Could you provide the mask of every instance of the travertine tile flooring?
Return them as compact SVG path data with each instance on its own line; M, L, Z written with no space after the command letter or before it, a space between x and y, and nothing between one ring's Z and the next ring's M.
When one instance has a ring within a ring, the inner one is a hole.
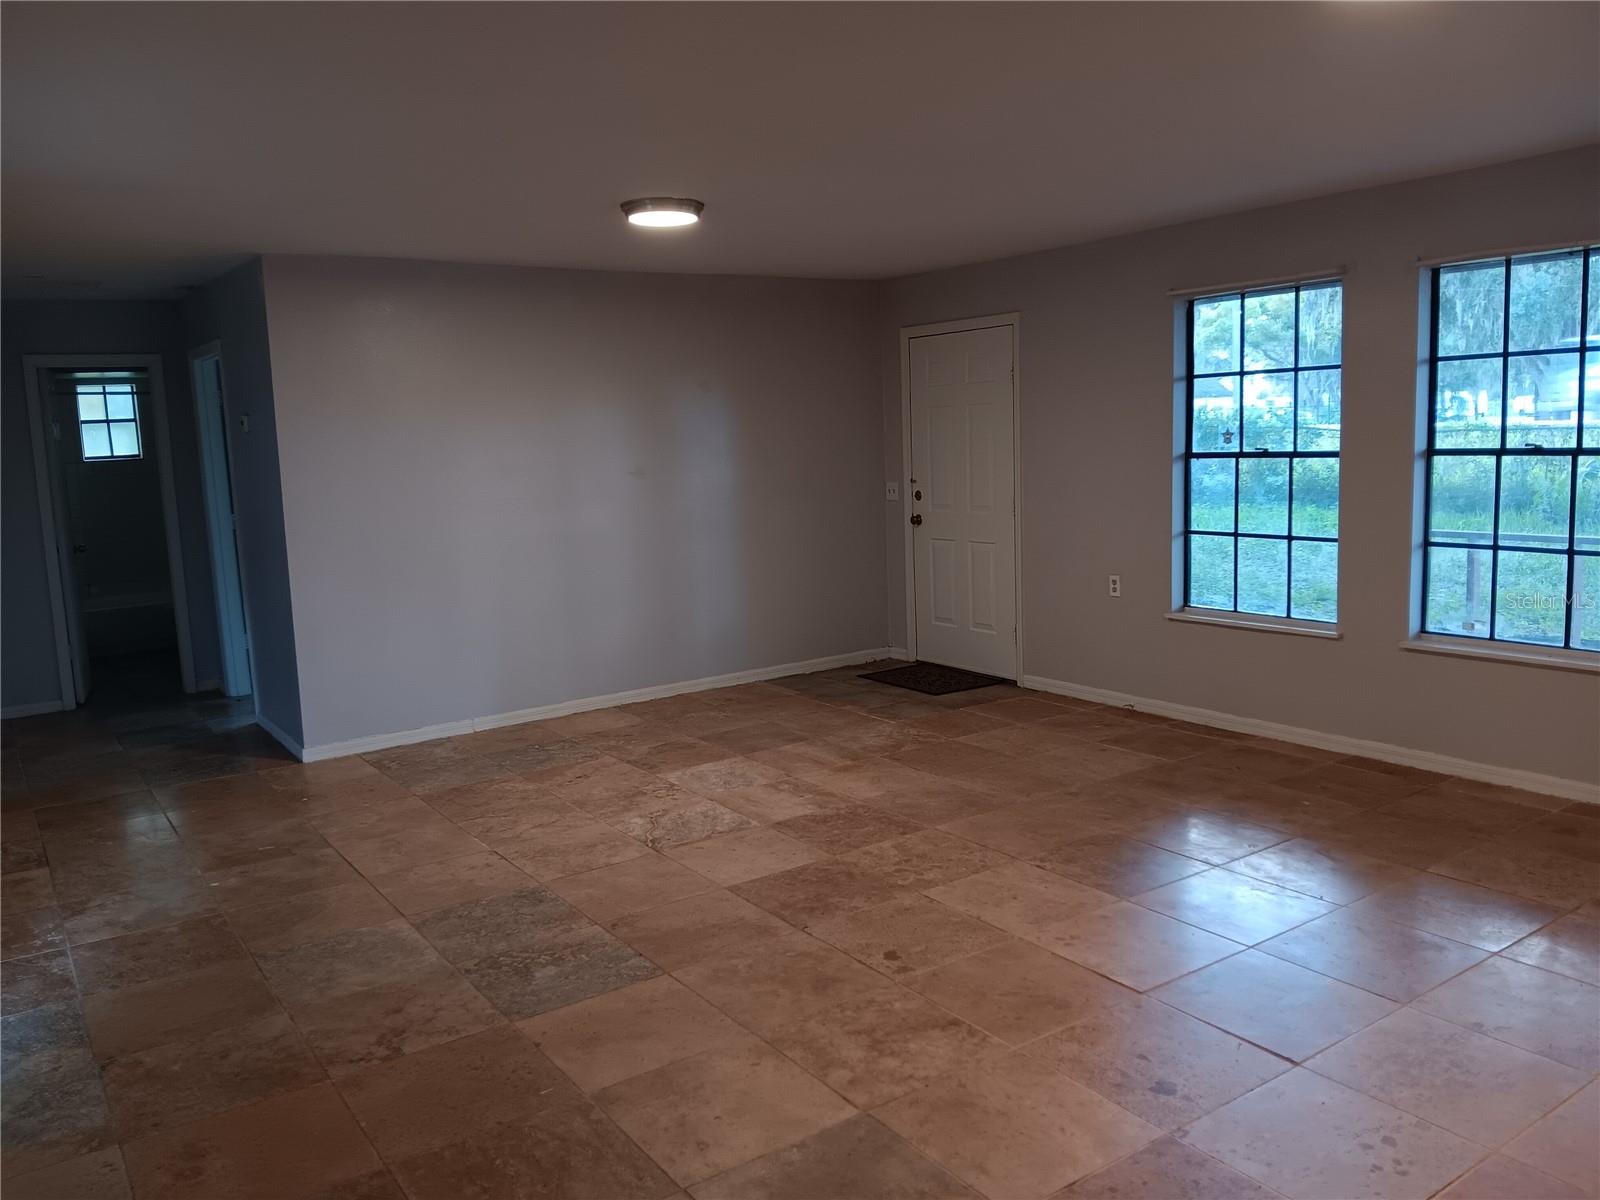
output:
M1600 811L1551 799L1006 688L933 700L858 680L854 668L634 705L302 767L216 704L27 719L4 730L4 1130L6 1200L505 1198L915 1198L1600 1197Z

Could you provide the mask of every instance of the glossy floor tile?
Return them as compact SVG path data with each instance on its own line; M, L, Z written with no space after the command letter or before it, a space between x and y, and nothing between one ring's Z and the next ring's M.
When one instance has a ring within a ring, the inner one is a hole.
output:
M1438 1195L1445 1200L1587 1200L1593 1193L1508 1157L1495 1155L1476 1166Z
M1341 1040L1394 1011L1397 1006L1387 999L1286 961L1250 949L1157 989L1153 994L1165 1003L1290 1060L1299 1061Z
M751 1037L744 1046L707 1051L612 1085L597 1095L602 1108L681 1185L698 1182L852 1117L856 1111L844 1099L774 1049Z
M773 1045L860 1108L873 1108L951 1072L978 1063L1004 1047L998 1041L930 1001L905 992L893 994L869 993L776 1026L769 1037Z
M1586 1081L1585 1073L1489 1037L1411 1009L1402 1009L1306 1062L1309 1069L1398 1107L1481 1144L1498 1146L1581 1089ZM1494 1097L1494 1104L1484 1104L1484 1097Z
M977 954L905 978L899 981L975 1026L1014 1046L1029 1042L1082 1017L1131 1000L1137 993L1027 941L1014 939Z
M1212 1027L1148 996L1133 996L1127 1002L1105 1008L1029 1045L1026 1051L1153 1124L1174 1130L1289 1069L1288 1061Z
M1600 903L1592 902L1579 911L1563 916L1508 947L1503 952L1505 957L1600 986Z
M940 1164L989 1197L1045 1197L1064 1186L1127 1155L1159 1136L1160 1131L1111 1101L1020 1050L924 1086L877 1111L887 1125Z
M1003 686L927 698L861 680L855 667L685 695L312 764L294 763L227 701L130 691L114 703L5 724L0 874L0 1030L5 1195L74 1200L528 1200L1348 1200L1355 1197L1600 1197L1600 819L1558 800Z
M1245 1200L1277 1200L1279 1194L1206 1154L1170 1137L1159 1139L1109 1167L1084 1178L1055 1194L1054 1200Z
M889 1200L977 1200L978 1194L869 1115L860 1115L832 1126L793 1145L770 1153L690 1188L694 1200L816 1200L820 1197L883 1197Z
M1560 975L1505 958L1495 956L1418 998L1416 1008L1591 1073L1600 1071L1600 1023L1595 1020L1600 989Z
M1386 1200L1433 1195L1485 1155L1482 1147L1390 1105L1300 1068L1272 1081L1193 1123L1181 1136L1185 1142L1295 1200L1376 1197Z
M1045 945L1065 957L1135 990L1147 990L1242 951L1243 945L1130 903L1117 903L1085 914L1070 926L1053 933Z
M622 1080L708 1050L735 1046L747 1040L746 1030L670 976L661 976L634 984L525 1020L519 1028L584 1091L594 1092Z
M1261 944L1261 951L1399 1002L1407 1002L1485 959L1485 951L1351 908L1322 916Z
M1600 1122L1600 1085L1592 1081L1586 1088L1534 1124L1505 1147L1505 1153L1511 1157L1578 1187L1588 1196L1600 1195L1600 1140L1593 1135Z

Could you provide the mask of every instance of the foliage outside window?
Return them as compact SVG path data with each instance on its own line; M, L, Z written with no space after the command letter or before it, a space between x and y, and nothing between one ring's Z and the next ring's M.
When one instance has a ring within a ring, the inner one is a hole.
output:
M83 460L138 459L142 454L135 385L131 381L96 383L79 382L74 385Z
M1185 473L1185 603L1188 607L1326 622L1337 620L1338 542L1342 389L1342 283L1334 280L1196 298L1188 307L1189 347Z
M1600 255L1592 248L1452 264L1433 271L1423 629L1434 634L1600 651L1600 292L1594 274Z

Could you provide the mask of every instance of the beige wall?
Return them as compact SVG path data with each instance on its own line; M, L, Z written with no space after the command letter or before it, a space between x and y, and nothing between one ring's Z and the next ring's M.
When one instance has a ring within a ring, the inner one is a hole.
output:
M877 518L883 501L874 340L880 321L876 284L519 269L349 258L267 257L264 269L305 745L316 747L609 694L882 647L884 568Z
M1575 780L1600 780L1600 676L1422 654L1398 648L1410 631L1420 259L1595 240L1600 234L1600 147L1361 191L895 281L888 287L888 328L881 343L886 479L902 478L897 332L901 326L1011 311L1022 313L1019 362L1023 490L1022 551L1023 668L1028 675ZM1172 596L1174 303L1168 291L1317 272L1344 267L1345 315L1341 640L1312 639L1167 621ZM904 510L891 504L885 525L891 644L906 645L902 557ZM1122 575L1123 598L1106 596L1109 573Z

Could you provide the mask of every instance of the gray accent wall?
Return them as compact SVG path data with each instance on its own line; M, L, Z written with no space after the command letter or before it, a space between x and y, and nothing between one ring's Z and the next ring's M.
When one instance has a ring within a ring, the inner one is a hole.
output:
M203 684L219 677L218 637L193 408L177 304L167 301L6 301L3 307L3 385L0 389L0 450L3 454L3 568L0 572L0 695L7 710L61 701L53 618L45 574L45 558L22 363L24 355L161 354L162 360L172 469L185 576L195 678ZM157 525L154 545L164 554L164 531Z
M243 598L252 649L255 691L259 715L281 735L298 744L304 741L292 595L287 553L267 309L260 261L255 259L188 295L182 309L186 343L192 349L214 341L220 341Z
M1027 675L1578 780L1600 780L1600 679L1591 674L1422 654L1399 647L1410 631L1419 397L1420 258L1481 256L1508 248L1577 245L1600 237L1600 148L1589 148L1420 181L1354 192L896 281L889 286L883 398L886 478L901 478L901 402L895 344L899 327L1018 310L1022 469L1023 663ZM1175 301L1167 292L1314 273L1341 266L1346 269L1340 641L1170 622L1174 514ZM885 526L891 642L904 644L903 507L890 504ZM1106 595L1111 573L1121 574L1123 597Z
M342 258L268 257L264 268L306 745L319 746L607 694L860 651L884 645L885 569L879 512L883 493L875 284L541 270Z

